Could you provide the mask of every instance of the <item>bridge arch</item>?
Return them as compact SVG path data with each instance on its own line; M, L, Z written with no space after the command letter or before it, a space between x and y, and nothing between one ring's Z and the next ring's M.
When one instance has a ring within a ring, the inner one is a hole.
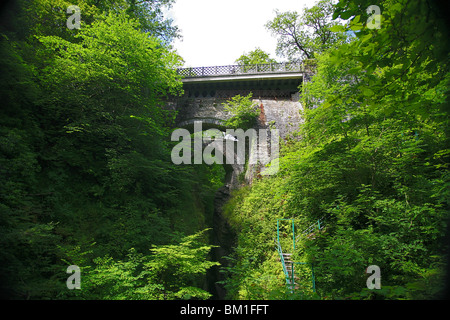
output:
M213 155L213 157L221 159L220 163L223 167L225 172L225 179L224 184L228 189L236 188L239 183L239 175L245 171L245 164L237 161L238 156L236 152L237 148L233 145L230 151L230 136L226 136L226 127L222 119L206 118L197 118L182 121L177 124L177 129L186 129L189 133L191 137L190 143L192 159L195 157L195 152L200 150L195 150L196 139L201 139L201 146L202 164L209 165L211 164L206 157ZM211 133L214 131L213 135L208 136L207 133ZM195 159L191 163L195 165Z
M202 131L204 131L210 129L217 129L221 131L225 132L227 128L223 119L213 118L209 118L203 117L205 118L193 118L179 121L175 127L188 129L189 131L193 132L195 122L201 122L202 124Z
M253 92L253 101L260 106L262 113L259 119L256 129L278 129L280 139L286 138L292 132L298 130L298 124L302 122L300 111L302 107L299 101L299 90L304 78L307 79L308 73L301 63L291 63L289 64L273 64L250 66L226 66L191 68L180 69L176 71L183 77L182 81L185 94L180 97L174 97L167 101L167 107L178 112L175 121L177 128L184 128L193 134L195 121L202 121L202 131L210 129L217 129L223 132L227 130L225 123L232 115L225 110L224 103L238 94L245 95ZM227 173L227 183L232 184L237 183L237 177L244 171L244 165L231 165L224 163L224 167ZM254 164L246 174L246 181L251 183L254 173L263 169ZM208 146L202 143L202 151ZM223 154L224 159L231 155ZM258 137L258 153L260 142Z

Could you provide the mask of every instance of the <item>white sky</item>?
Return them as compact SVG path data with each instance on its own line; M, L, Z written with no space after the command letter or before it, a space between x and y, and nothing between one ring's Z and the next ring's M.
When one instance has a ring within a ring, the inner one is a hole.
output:
M317 0L177 0L166 16L172 18L175 25L181 29L182 41L176 40L174 46L178 53L185 61L185 67L191 67L225 65L235 64L235 60L243 54L253 50L257 47L269 53L271 57L281 62L282 58L275 56L276 38L263 26L275 17L274 9L278 9L282 12L290 10L301 12L304 7L312 7Z

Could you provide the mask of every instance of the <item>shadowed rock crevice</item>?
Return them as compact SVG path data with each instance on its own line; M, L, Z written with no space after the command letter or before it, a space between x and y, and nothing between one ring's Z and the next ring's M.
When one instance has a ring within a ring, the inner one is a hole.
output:
M222 265L211 268L208 273L209 292L213 293L213 299L226 299L226 291L223 285L217 282L225 280L224 274L220 272L220 268L228 266L229 261L223 257L231 255L236 244L236 236L223 214L223 207L230 197L230 188L227 186L223 186L216 191L214 205L212 245L218 246L212 249L212 257L213 261L217 261Z

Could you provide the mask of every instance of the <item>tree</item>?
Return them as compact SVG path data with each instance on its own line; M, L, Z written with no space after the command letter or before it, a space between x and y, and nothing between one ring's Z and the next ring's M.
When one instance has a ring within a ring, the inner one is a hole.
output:
M250 93L246 96L236 95L224 104L223 103L225 111L231 113L232 117L226 121L225 125L234 129L241 129L246 130L253 127L256 123L257 118L260 114L260 110L257 104L251 100L252 98L252 93Z
M95 0L80 0L75 4L80 8L81 18L81 28L92 23L104 14L125 11L128 16L138 21L139 29L157 38L168 46L175 38L180 38L179 29L173 25L173 21L164 17L163 10L171 7L175 0L105 0L101 1ZM31 35L55 35L68 40L77 30L70 30L66 27L66 23L69 16L67 13L67 7L76 3L66 0L19 0L17 1L22 9L20 13L14 12L10 13L19 17L13 21L19 33Z
M305 8L301 14L295 11L280 12L276 10L276 16L273 20L266 23L266 28L276 37L278 42L276 51L278 55L293 60L305 58L310 59L314 58L317 54L323 52L324 50L335 46L345 38L343 34L338 34L334 33L329 29L333 26L339 23L332 20L332 15L334 11L334 7L331 0L321 0L316 5L311 8Z
M165 44L170 44L175 39L181 37L177 26L172 25L173 20L164 18L163 9L170 9L175 0L145 0L141 1L135 0L127 0L125 1L128 6L127 11L131 17L135 17L139 22L142 30L161 40Z
M190 234L206 227L207 214L212 214L213 199L210 181L217 175L211 171L177 167L171 162L169 134L175 114L161 107L165 96L180 93L181 84L175 70L180 64L180 57L174 53L158 29L144 27L136 12L127 10L131 1L78 1L82 12L80 29L69 29L66 25L68 0L33 0L7 9L17 14L17 20L1 26L0 63L2 70L0 78L0 96L5 105L0 108L0 294L3 299L38 299L73 298L75 293L67 289L65 271L68 265L78 265L85 274L97 266L96 261L105 261L104 274L114 283L114 276L124 276L113 290L117 297L131 287L127 277L139 259L125 259L131 247L137 255L158 256L156 249L149 253L149 247L173 244L174 231ZM188 287L193 286L203 279L192 281L192 273L203 275L201 270L179 271L176 281ZM179 297L207 295L204 291L187 288ZM108 298L106 292L99 292L96 298ZM209 264L202 255L200 266ZM122 263L109 265L108 258ZM171 1L150 1L155 5ZM194 254L186 249L182 255ZM193 265L188 261L183 267Z
M265 52L261 49L259 48L254 49L256 50L251 51L247 54L242 54L235 62L240 65L264 64L272 63L276 63L276 60L270 58L270 54L269 54Z
M86 268L83 283L85 284L82 291L74 293L84 299L95 299L122 300L126 299L139 300L151 300L198 299L210 299L211 294L200 288L202 278L208 269L220 263L207 261L208 254L213 246L204 243L203 234L206 230L204 230L195 234L183 237L179 243L157 246L151 249L152 254L137 253L135 249L130 249L126 259L117 261L109 256L95 259L95 268Z
M442 239L445 221L448 217L448 175L445 168L449 167L448 146L448 83L449 79L448 58L448 36L443 25L444 20L437 7L410 1L383 1L379 4L382 9L381 29L371 29L366 9L373 3L359 0L341 0L336 7L334 18L351 19L347 27L333 28L337 31L355 31L355 40L319 56L317 74L304 87L305 123L302 127L303 141L315 150L310 161L315 164L314 168L305 165L309 170L307 178L299 174L297 187L313 189L313 185L323 185L315 193L322 192L323 209L333 223L322 238L314 244L304 242L303 249L310 258L321 262L316 264L316 273L324 291L334 296L351 295L364 298L371 295L356 285L363 279L356 273L371 261L379 265L385 274L383 284L387 288L378 294L388 298L434 298L441 287L444 246ZM345 252L346 257L336 260L340 252ZM386 248L386 243L395 244L395 248ZM314 212L319 213L322 209L315 207Z

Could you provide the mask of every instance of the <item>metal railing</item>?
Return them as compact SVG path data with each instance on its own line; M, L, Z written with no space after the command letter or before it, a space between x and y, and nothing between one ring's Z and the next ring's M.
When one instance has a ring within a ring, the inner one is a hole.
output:
M276 243L276 249L279 254L280 259L282 266L283 272L285 276L287 289L288 288L293 294L293 290L295 285L294 273L294 269L292 265L291 269L291 273L290 275L287 269L286 264L280 243L278 243L280 242Z
M280 221L292 221L293 244L293 251L295 251L295 229L294 220L292 219L277 219L277 228L276 249L279 253L281 264L282 264L283 272L285 276L287 286L290 290L292 294L295 284L294 273L294 269L292 265L291 267L291 273L290 275L287 269L285 260L280 241Z
M310 234L317 229L317 230L321 231L324 227L324 223L326 219L326 218L324 215L323 217L319 219L314 223L312 224L306 229L297 236L295 242L297 242L300 238L300 237L309 235Z
M285 253L283 252L280 241L280 221L291 221L292 227L292 241L293 245L292 250L295 251L296 238L295 235L295 219L277 219L277 237L273 240L275 240L276 247L275 247L279 255L286 281L286 285L289 291L292 293L294 292L296 284L295 279L295 265L309 265L311 269L311 276L312 288L313 292L316 292L315 278L314 269L312 263L306 262L298 262L290 261L291 265L291 272L287 269L286 262L284 256ZM320 229L320 222L319 227Z
M299 72L304 72L304 67L302 62L287 62L285 63L255 64L249 65L238 65L216 66L205 67L183 68L177 69L178 74L186 78L206 77L223 76L230 76L252 74L282 73Z

